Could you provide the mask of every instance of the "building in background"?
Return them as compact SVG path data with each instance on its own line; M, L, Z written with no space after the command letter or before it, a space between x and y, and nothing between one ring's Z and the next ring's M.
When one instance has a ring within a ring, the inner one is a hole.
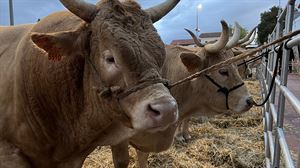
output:
M208 43L217 41L220 37L221 36L221 32L212 32L210 33L201 33L199 37L199 39L202 44L206 44ZM175 45L188 46L194 46L195 44L193 40L194 39L180 39L176 40L173 40L171 43L171 45Z
M194 46L195 44L193 40L194 39L183 39L179 40L173 40L171 43L171 45L175 45L186 46Z
M221 36L221 32L211 32L209 33L201 33L199 37L199 38L203 44L207 44L208 43L217 41L220 37Z

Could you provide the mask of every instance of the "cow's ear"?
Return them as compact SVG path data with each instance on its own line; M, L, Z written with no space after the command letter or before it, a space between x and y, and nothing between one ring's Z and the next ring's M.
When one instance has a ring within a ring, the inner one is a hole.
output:
M48 59L51 60L60 60L63 56L67 56L71 54L74 49L76 52L76 42L80 34L79 32L75 31L63 31L65 32L47 33L32 33L31 36L32 41L40 48L47 52L48 54Z
M203 60L197 55L193 53L185 52L184 52L180 54L180 57L182 62L185 66L189 72L195 72L200 70L203 69Z

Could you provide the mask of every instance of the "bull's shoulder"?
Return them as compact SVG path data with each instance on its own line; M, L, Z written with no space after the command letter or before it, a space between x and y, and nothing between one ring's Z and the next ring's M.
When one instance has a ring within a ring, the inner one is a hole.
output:
M32 25L27 25L9 26L1 26L0 29L0 41L2 42L0 45L0 58L1 62L5 61L2 59L10 59L12 56L20 41L25 34L29 31L30 31L33 25L31 24Z
M9 39L18 37L19 38L25 33L32 28L33 24L27 24L25 25L9 26L0 26L0 38L4 40L7 44L9 41Z
M49 15L44 18L41 20L33 27L32 32L49 33L53 32L68 31L73 30L81 24L83 23L83 19L82 21L81 19L70 12L66 11L61 11Z

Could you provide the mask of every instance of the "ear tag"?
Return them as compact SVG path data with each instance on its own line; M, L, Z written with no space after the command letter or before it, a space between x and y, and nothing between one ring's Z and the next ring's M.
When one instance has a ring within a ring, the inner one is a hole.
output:
M58 52L62 49L55 47L55 49L54 49L49 53L48 54L48 60L53 61L59 61L63 58L62 57L59 53L61 52Z
M53 61L60 61L62 58L62 56L58 55L48 55L48 60Z

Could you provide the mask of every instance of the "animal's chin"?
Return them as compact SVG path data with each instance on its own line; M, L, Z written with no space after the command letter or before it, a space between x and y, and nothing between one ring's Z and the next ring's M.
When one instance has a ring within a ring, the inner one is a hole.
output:
M147 130L147 132L153 133L166 130L169 126L169 125L165 126L158 126L152 127Z
M226 115L231 115L236 113L238 113L234 111L231 109L227 109L229 110L225 110L223 114Z
M250 110L251 108L250 106L249 108L239 109L229 109L228 112L229 113L231 114L229 115L234 114L239 114L244 113Z

